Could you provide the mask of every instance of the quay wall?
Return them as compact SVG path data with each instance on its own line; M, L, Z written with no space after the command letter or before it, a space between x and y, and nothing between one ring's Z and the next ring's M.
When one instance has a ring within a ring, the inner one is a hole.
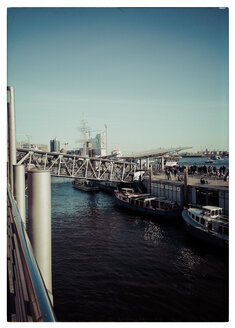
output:
M222 185L214 184L211 182L208 184L202 184L198 183L188 184L187 187L187 198L186 202L194 206L199 206L212 205L221 207L223 209L223 213L227 215L229 214L229 190L228 185ZM147 189L149 194L150 193L155 196L163 196L172 201L176 201L181 206L185 205L184 192L184 183L179 181L170 180L162 179L156 179L151 181L151 185L148 179L145 179L143 182Z
M197 206L212 205L221 207L223 209L223 213L227 215L229 214L229 189L225 187L220 186L204 185L196 184L198 185L188 185L188 195L189 203L193 206Z
M148 192L155 196L162 196L167 198L168 200L175 201L181 206L183 206L184 202L184 196L183 192L184 190L184 186L182 182L163 180L159 180L161 181L152 181L151 184L151 188L148 181L145 182Z

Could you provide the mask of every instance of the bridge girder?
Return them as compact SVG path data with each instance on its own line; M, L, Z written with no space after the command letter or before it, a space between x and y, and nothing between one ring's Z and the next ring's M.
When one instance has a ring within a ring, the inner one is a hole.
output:
M64 154L21 149L17 149L17 164L24 164L26 168L26 171L35 168L42 170L50 170L52 176L66 177L71 178L83 178L93 180L121 182L129 182L133 180L133 177L136 170L136 163L130 162L105 159L97 157L84 157L76 155L72 155Z

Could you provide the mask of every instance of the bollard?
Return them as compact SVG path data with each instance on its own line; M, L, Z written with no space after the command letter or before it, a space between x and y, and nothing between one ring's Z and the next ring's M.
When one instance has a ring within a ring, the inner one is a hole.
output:
M50 171L32 170L28 172L28 214L29 236L36 260L38 264L40 270L47 290L52 304L53 304L52 285L52 271L51 248L51 180Z
M13 165L13 170L14 184L13 182L14 188L14 194L17 204L25 229L26 227L25 205L25 170L24 165Z
M16 129L15 116L14 95L14 87L7 87L7 91L9 91L10 95L10 103L9 101L7 105L8 117L8 136L9 150L8 154L9 158L9 166L8 170L9 174L9 181L11 188L12 194L14 190L13 181L13 165L16 164Z

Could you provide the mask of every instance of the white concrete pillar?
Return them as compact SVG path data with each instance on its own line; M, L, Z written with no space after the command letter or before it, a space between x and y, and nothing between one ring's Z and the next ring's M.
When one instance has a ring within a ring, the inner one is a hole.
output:
M25 206L25 170L24 165L13 165L14 186L14 194L17 204L21 217L22 220L25 227L26 229L26 225Z
M164 157L162 155L161 160L161 169L163 172L164 168Z
M47 290L52 303L53 305L52 284L52 270L51 247L51 178L50 171L32 170L28 172L28 208L29 230L29 236L36 260L38 264L40 270Z
M149 157L147 157L146 160L146 169L149 170Z

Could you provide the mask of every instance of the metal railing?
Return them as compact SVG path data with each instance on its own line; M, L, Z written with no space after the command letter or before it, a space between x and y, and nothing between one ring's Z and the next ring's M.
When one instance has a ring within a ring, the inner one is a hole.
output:
M33 251L16 203L12 195L9 184L7 188L8 210L8 288L9 294L8 294L11 313L8 317L8 321L25 321L48 322L52 322L56 321L52 305L36 261L34 257Z

